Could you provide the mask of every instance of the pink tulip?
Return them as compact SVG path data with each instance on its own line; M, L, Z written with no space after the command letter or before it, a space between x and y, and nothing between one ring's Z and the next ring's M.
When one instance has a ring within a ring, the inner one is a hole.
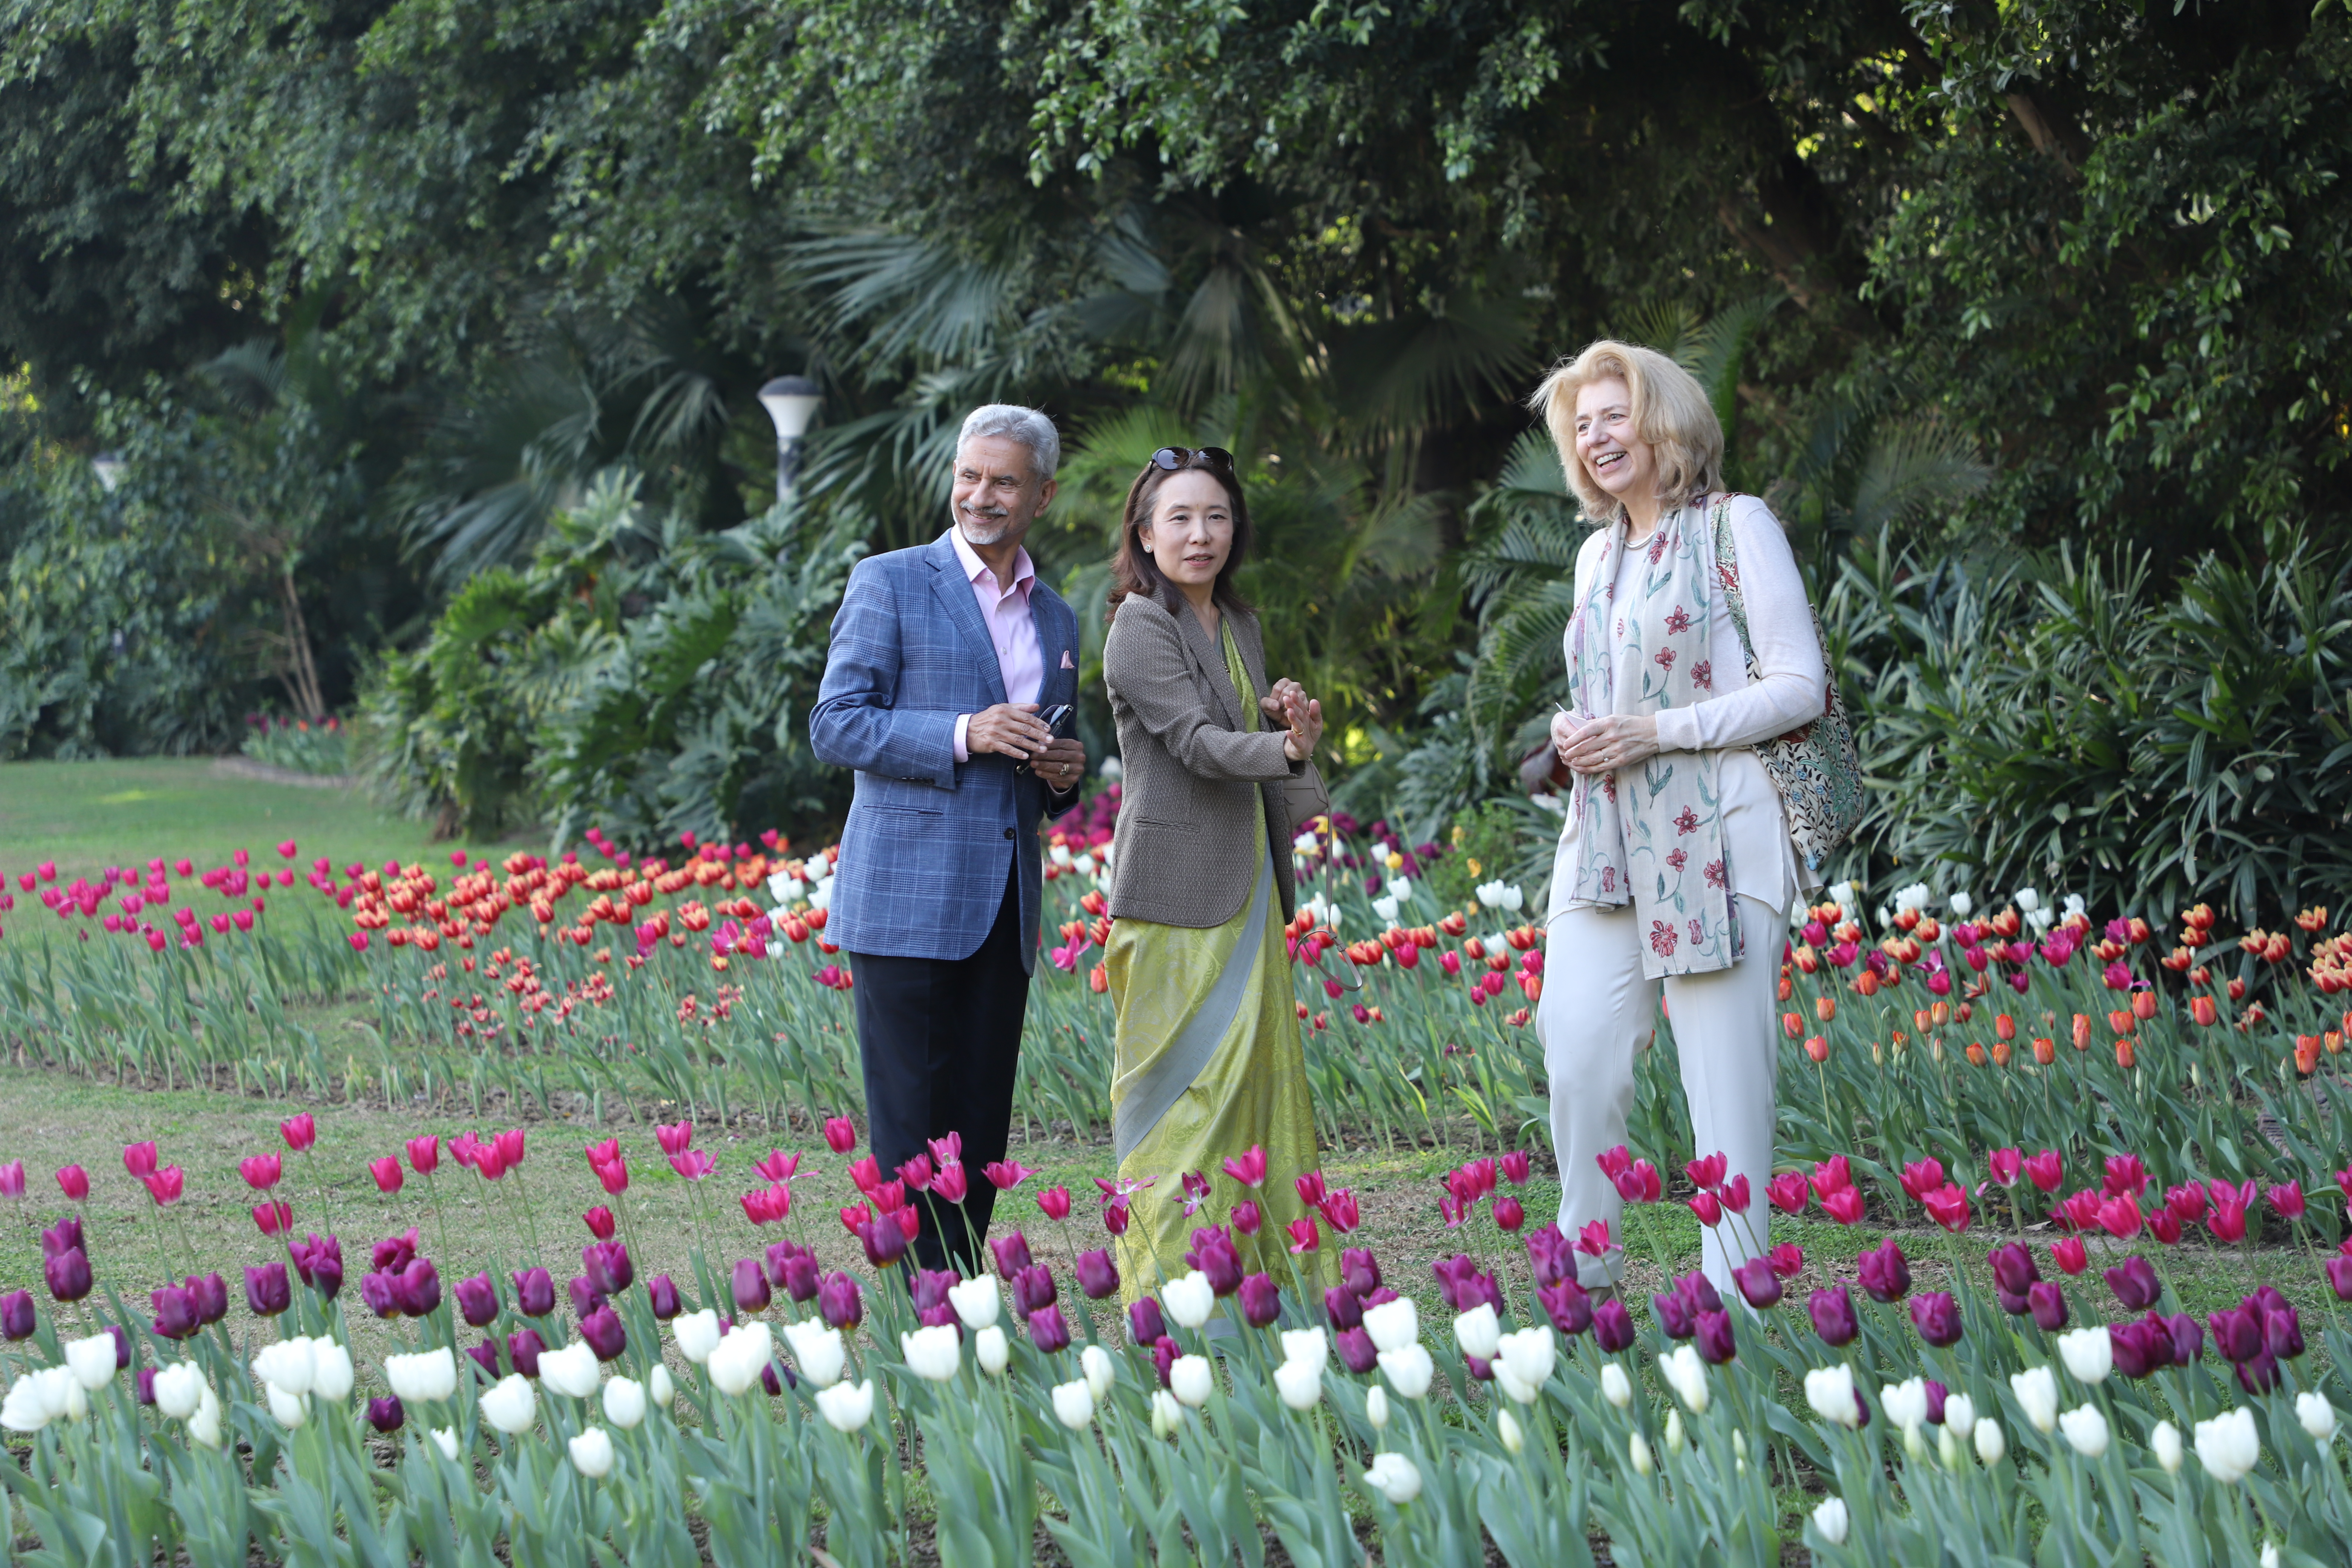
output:
M968 1178L965 1169L960 1163L944 1168L934 1177L930 1190L933 1195L942 1201L950 1203L961 1203L968 1193Z
M1223 1173L1242 1184L1254 1190L1263 1185L1266 1178L1268 1166L1265 1152L1261 1146L1254 1145L1241 1156L1227 1159L1223 1165Z
M428 1134L406 1141L406 1152L410 1167L419 1174L429 1174L438 1166L440 1152L440 1143L437 1136Z
M167 1166L141 1177L157 1205L167 1205L179 1200L184 1193L184 1173L178 1166Z
M828 1148L835 1153L845 1153L856 1147L856 1138L854 1125L848 1117L838 1116L827 1119L824 1126L824 1133Z
M2306 1201L2298 1179L2273 1185L2266 1191L2265 1197L2272 1206L2282 1217L2292 1221L2299 1219L2305 1214Z
M291 1224L290 1205L282 1201L267 1203L255 1205L252 1211L253 1216L261 1233L266 1236L275 1236L285 1232Z
M2022 1162L2024 1173L2039 1190L2045 1194L2054 1193L2063 1183L2063 1161L2055 1151L2044 1150Z
M297 852L296 840L289 839L278 844L277 848L281 857L289 859L293 858Z
M1035 1173L1024 1166L1016 1159L989 1163L983 1169L983 1173L992 1184L1000 1189L1008 1190L1019 1185Z
M2004 1188L2013 1187L2022 1173L2023 1160L2020 1151L2013 1148L1992 1150L1988 1155L1989 1173L1994 1182Z
M142 1179L158 1170L158 1152L156 1143L152 1141L125 1146L122 1158L124 1168L132 1177Z
M666 1155L677 1155L692 1146L694 1128L690 1120L683 1120L674 1124L656 1124L656 1137L662 1151Z
M85 1170L78 1164L70 1164L56 1172L56 1178L62 1192L69 1202L79 1204L86 1200L89 1190L89 1177Z
M315 1121L310 1113L303 1112L280 1123L281 1136L290 1150L297 1152L307 1151L315 1143L316 1134Z
M1051 1220L1066 1221L1071 1210L1071 1195L1066 1187L1056 1186L1039 1193L1036 1199L1040 1210Z
M239 1163L240 1174L249 1186L258 1191L266 1191L277 1184L282 1174L281 1157L275 1153L247 1157Z
M676 1173L688 1181L700 1181L715 1172L715 1162L707 1152L690 1149L682 1152L670 1155L667 1161Z
M398 1157L388 1155L368 1163L368 1167L380 1191L387 1194L396 1194L402 1189L404 1178Z
M754 1164L755 1173L772 1183L789 1184L793 1179L801 1157L797 1152L788 1156L778 1151L772 1150L768 1155Z
M526 1132L521 1128L511 1128L495 1135L495 1145L501 1163L508 1169L519 1167L525 1159Z
M22 1160L18 1159L0 1166L0 1196L20 1199L25 1195L26 1180L26 1171Z
M2080 1237L2070 1236L2052 1244L2050 1250L2053 1260L2063 1272L2071 1276L2081 1274L2088 1266L2087 1248Z

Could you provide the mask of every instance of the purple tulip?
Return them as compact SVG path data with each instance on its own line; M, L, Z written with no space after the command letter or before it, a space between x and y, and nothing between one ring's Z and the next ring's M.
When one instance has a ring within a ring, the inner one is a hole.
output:
M550 1272L543 1268L535 1267L513 1273L512 1279L516 1295L516 1309L520 1315L535 1318L545 1317L554 1310L556 1303L555 1289Z
M1695 1312L1716 1312L1723 1310L1723 1304L1718 1292L1702 1271L1695 1271L1674 1280L1674 1288L1691 1306Z
M1907 1261L1897 1244L1891 1237L1879 1247L1862 1255L1857 1260L1858 1279L1865 1292L1880 1303L1892 1303L1902 1300L1911 1287L1911 1275Z
M764 1272L759 1261L751 1258L741 1258L735 1263L732 1273L732 1290L734 1301L739 1312L751 1313L764 1310L771 1301L771 1290Z
M1723 1364L1734 1359L1738 1353L1731 1317L1728 1312L1718 1310L1697 1313L1696 1327L1696 1342L1702 1359L1711 1364Z
M2030 1310L2028 1291L2041 1278L2031 1249L2020 1243L2011 1242L1994 1249L1987 1258L1993 1271L2000 1305L2011 1316L2022 1316Z
M817 1300L821 1315L828 1326L845 1331L856 1327L862 1320L862 1296L855 1280L845 1272L836 1271L825 1278L820 1288Z
M2038 1281L2028 1289L2029 1310L2036 1324L2046 1332L2054 1333L2064 1328L2069 1321L2069 1309L2062 1289L2056 1282Z
M1044 1265L1033 1265L1017 1272L1011 1281L1011 1292L1015 1313L1024 1319L1055 1303L1058 1296L1057 1288L1049 1268Z
M215 1271L201 1277L188 1277L182 1284L194 1302L199 1324L208 1326L226 1318L228 1308L227 1286L221 1274Z
M761 1383L766 1393L772 1397L780 1396L788 1380L793 1386L797 1386L797 1376L789 1366L782 1367L782 1379L779 1377L778 1363L772 1360L761 1369Z
M626 1290L634 1280L634 1268L625 1244L616 1240L593 1243L582 1250L584 1272L599 1291L608 1297L616 1296Z
M583 1318L607 1304L607 1298L594 1288L593 1283L583 1275L572 1279L567 1285L567 1293L574 1318Z
M1082 1291L1089 1300L1099 1300L1117 1293L1120 1284L1118 1272L1108 1248L1079 1255L1076 1260L1076 1274Z
M75 1247L44 1258L44 1277L54 1299L62 1303L77 1302L89 1293L92 1285L92 1275L85 1254L80 1247Z
M499 1303L493 1280L487 1272L457 1282L453 1289L462 1319L469 1327L485 1328L499 1316Z
M155 1402L153 1384L159 1369L152 1366L139 1368L133 1378L134 1395L137 1403L142 1405L153 1405Z
M2161 1296L2161 1286L2151 1266L2141 1256L2134 1255L2119 1265L2104 1270L2104 1277L2118 1301L2127 1312L2140 1312L2154 1307Z
M1591 1325L1597 1345L1606 1353L1618 1353L1630 1347L1636 1338L1634 1326L1622 1301L1612 1297L1594 1304L1591 1309Z
M1332 1330L1336 1332L1360 1325L1362 1316L1362 1302L1343 1285L1328 1288L1325 1296L1326 1311Z
M2325 1266L2325 1272L2331 1287L2340 1301L2352 1302L2352 1256L2338 1255L2326 1259Z
M625 1349L626 1338L623 1323L609 1305L587 1316L579 1325L579 1337L592 1348L600 1362L610 1362L620 1356Z
M1556 1223L1547 1223L1544 1226L1528 1234L1524 1240L1533 1277L1538 1289L1551 1287L1575 1277L1576 1271L1572 1247Z
M132 1346L129 1330L121 1324L107 1324L104 1330L114 1344L116 1370L121 1370L129 1366L131 1359Z
M1359 1326L1339 1331L1334 1338L1334 1345L1343 1363L1355 1374L1363 1375L1371 1372L1377 1364L1378 1352L1367 1331Z
M1696 1331L1696 1313L1689 1299L1677 1290L1653 1295L1654 1311L1660 1329L1670 1339L1679 1341L1690 1338Z
M379 1433L387 1436L401 1429L404 1423L404 1408L397 1396L386 1396L370 1399L365 1415L372 1426Z
M419 1237L416 1228L413 1226L402 1235L381 1239L373 1246L371 1256L371 1269L377 1272L398 1272L417 1257Z
M1851 1342L1859 1333L1859 1325L1850 1294L1846 1287L1841 1284L1813 1290L1809 1300L1809 1311L1817 1334L1831 1348L1841 1348Z
M907 1237L894 1215L885 1215L858 1226L857 1233L869 1265L878 1270L892 1265L906 1254L908 1245Z
M1027 1315L1027 1321L1032 1340L1037 1350L1047 1354L1056 1353L1067 1348L1070 1342L1068 1327L1058 1306L1049 1305Z
M1914 1325L1923 1341L1937 1348L1948 1348L1962 1337L1961 1315L1954 1297L1947 1292L1925 1292L1910 1300L1909 1309Z
M2281 1360L2291 1360L2304 1354L2305 1343L2300 1331L2298 1312L2291 1305L2283 1309L2266 1311L2263 1315L2265 1344L2270 1354Z
M905 1280L912 1303L920 1314L949 1304L948 1289L959 1283L959 1276L951 1270L929 1270L918 1268L908 1271Z
M1946 1420L1946 1408L1948 1394L1947 1386L1939 1382L1931 1379L1925 1381L1924 1386L1927 1398L1927 1420L1931 1425L1941 1426Z
M291 1244L289 1251L302 1281L323 1300L331 1300L338 1293L345 1277L339 1239L331 1235L322 1237L312 1232L304 1242Z
M2233 1363L2242 1363L2263 1352L2264 1342L2263 1326L2257 1314L2242 1308L2227 1309L2210 1314L2207 1321L2216 1349L2224 1359Z
M442 1293L436 1269L430 1260L420 1258L410 1261L395 1279L395 1300L405 1315L418 1318L428 1315L440 1305Z
M788 1238L771 1244L766 1250L766 1267L772 1285L782 1289L785 1283L785 1268L791 1259L808 1251L796 1241Z
M1257 1328L1270 1327L1281 1315L1280 1292L1269 1275L1262 1272L1249 1276L1244 1281L1239 1291L1242 1311L1245 1321Z
M539 1357L545 1348L543 1340L537 1330L526 1327L509 1334L507 1341L508 1358L514 1371L530 1379L536 1379L539 1374Z
M1009 1282L1021 1270L1030 1268L1033 1260L1023 1234L1017 1230L1002 1237L991 1238L988 1244L994 1258L999 1274Z
M1759 1310L1770 1309L1782 1301L1784 1291L1780 1277L1771 1268L1768 1258L1752 1258L1734 1270L1734 1280L1743 1297L1751 1307Z
M2203 1328L2193 1316L2183 1312L2163 1320L2171 1342L2171 1364L2183 1366L2192 1365L2203 1358L2205 1335Z
M2282 1378L2276 1358L2265 1348L2253 1356L2238 1363L2236 1368L2238 1378L2249 1394L2257 1396L2275 1391Z
M1142 1297L1129 1306L1128 1316L1131 1340L1139 1347L1150 1347L1167 1333L1164 1314L1157 1297Z
M361 1277L360 1287L362 1302L380 1319L392 1319L400 1315L395 1277L383 1272L371 1272Z
M2127 1378L2143 1379L2169 1361L2170 1336L2159 1329L2151 1331L2149 1325L2140 1321L2107 1325L2113 1370Z
M30 1337L37 1328L37 1316L34 1298L29 1290L21 1289L0 1300L0 1335L13 1342Z
M683 1311L682 1299L676 1284L667 1274L654 1278L648 1284L648 1295L653 1314L658 1321L667 1321L676 1318ZM809 1294L814 1295L814 1280ZM812 1276L814 1272L814 1263L812 1258Z
M501 1375L498 1343L495 1338L486 1338L482 1344L465 1348L464 1353L474 1360L487 1376L495 1381Z
M274 1261L260 1267L247 1266L245 1269L246 1297L249 1310L257 1316L275 1317L290 1308L290 1282L284 1264Z
M1553 1286L1538 1289L1537 1293L1538 1303L1557 1331L1570 1338L1593 1326L1595 1310L1590 1296L1572 1277Z
M1345 1248L1341 1255L1341 1276L1344 1286L1360 1300L1381 1287L1381 1274L1370 1248Z
M166 1286L150 1292L154 1312L153 1330L159 1336L174 1340L184 1340L197 1333L203 1325L197 1320L194 1301L183 1287Z
M1202 1272L1207 1278L1215 1295L1220 1298L1230 1296L1240 1289L1244 1276L1243 1265L1234 1243L1224 1232L1215 1227L1201 1227L1192 1233L1193 1250L1184 1255L1187 1265Z
M67 1216L41 1233L42 1252L45 1258L61 1257L65 1252L79 1250L86 1252L82 1225L79 1216Z

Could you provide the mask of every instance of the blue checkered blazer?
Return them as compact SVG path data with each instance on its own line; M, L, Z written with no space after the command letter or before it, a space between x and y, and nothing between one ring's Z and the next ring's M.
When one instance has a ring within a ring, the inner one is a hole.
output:
M1019 865L1023 966L1034 973L1041 905L1040 819L1074 805L1076 791L1058 796L1001 754L980 753L961 765L952 759L955 719L1008 700L992 641L949 535L931 543L868 557L856 567L833 625L826 670L809 721L813 748L822 762L856 770L855 797L844 834L825 937L848 952L948 959L968 958L984 941L1001 907L1011 862ZM1040 578L1028 597L1043 653L1042 706L1076 701L1078 629L1071 607Z

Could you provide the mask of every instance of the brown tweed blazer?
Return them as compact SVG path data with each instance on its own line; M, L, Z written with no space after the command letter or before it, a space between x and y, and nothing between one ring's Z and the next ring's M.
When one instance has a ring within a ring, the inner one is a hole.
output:
M1313 764L1290 763L1283 751L1285 730L1270 725L1251 734L1219 646L1188 609L1174 613L1149 597L1132 595L1120 604L1104 644L1103 665L1125 773L1114 844L1111 916L1199 929L1220 926L1243 908L1257 871L1250 796L1253 788L1263 797L1282 919L1294 914L1293 872L1281 783ZM1244 666L1262 694L1267 688L1260 628L1252 615L1227 612Z

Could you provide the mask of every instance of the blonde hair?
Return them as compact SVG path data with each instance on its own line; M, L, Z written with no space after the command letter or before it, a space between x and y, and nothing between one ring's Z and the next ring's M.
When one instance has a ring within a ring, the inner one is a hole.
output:
M1621 504L1591 480L1576 452L1576 402L1582 388L1611 376L1624 381L1630 392L1632 422L1636 438L1652 446L1656 467L1658 497L1676 499L1719 489L1725 441L1720 423L1703 388L1688 372L1656 350L1611 340L1599 340L1551 371L1530 397L1529 405L1547 419L1568 481L1588 520L1598 522L1613 519Z

